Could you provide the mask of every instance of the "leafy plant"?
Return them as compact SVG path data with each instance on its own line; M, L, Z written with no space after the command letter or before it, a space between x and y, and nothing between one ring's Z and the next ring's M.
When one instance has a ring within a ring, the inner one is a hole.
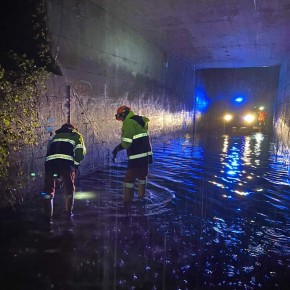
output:
M49 76L47 69L51 63L49 48L49 40L46 27L44 1L29 2L28 4L35 3L34 7L29 6L29 10L33 8L33 12L31 16L32 31L33 37L36 42L35 49L36 53L34 58L27 54L13 51L6 52L4 61L0 67L0 198L0 207L11 205L23 199L23 189L27 187L29 180L21 164L24 151L38 144L38 140L37 131L39 127L38 118L38 114L41 94L45 93L46 87L46 82Z
M14 64L14 69L9 71L5 70L0 66L0 158L0 185L2 193L6 194L6 200L9 199L9 194L22 189L27 185L24 179L24 173L20 170L19 163L21 160L21 151L24 146L36 145L39 141L35 130L39 127L38 120L38 111L39 97L45 89L45 84L48 77L48 72L43 68L36 68L33 60L28 60L25 55L19 56L15 53L11 52L10 57Z

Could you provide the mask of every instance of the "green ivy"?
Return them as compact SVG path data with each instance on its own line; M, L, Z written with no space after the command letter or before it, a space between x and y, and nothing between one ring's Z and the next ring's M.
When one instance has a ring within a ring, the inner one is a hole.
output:
M11 59L15 65L14 71L6 71L0 65L0 184L2 192L9 196L16 190L20 190L24 188L27 182L23 178L24 174L18 166L17 157L21 156L21 149L25 146L38 144L37 128L39 127L37 112L38 112L39 96L44 92L46 81L48 77L48 72L43 68L36 68L34 64L33 60L28 60L25 55L19 56L11 51L10 55Z
M22 158L21 154L23 150L38 144L38 140L37 129L39 128L38 115L40 101L40 97L46 90L46 82L49 76L47 68L51 62L49 55L49 40L47 34L45 18L45 8L41 0L35 7L35 12L32 16L33 30L38 44L37 46L38 52L34 59L28 58L26 54L20 54L13 51L7 52L7 59L6 66L0 65L0 207L14 204L23 198L23 191L27 186L29 182L29 178L20 165Z

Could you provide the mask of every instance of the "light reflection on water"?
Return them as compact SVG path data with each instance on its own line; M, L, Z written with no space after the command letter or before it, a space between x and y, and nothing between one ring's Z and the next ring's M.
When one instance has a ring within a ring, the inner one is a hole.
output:
M270 289L286 282L289 265L290 244L289 231L289 187L286 181L289 173L278 165L271 151L271 141L268 136L258 133L249 136L217 136L192 140L190 136L180 139L176 139L154 148L155 164L151 166L148 187L148 193L145 204L141 205L135 199L130 212L130 217L152 217L145 221L150 223L150 227L141 229L146 249L142 254L149 261L144 270L150 275L151 287L168 289L192 289L192 284L203 289L222 287L252 289L257 288ZM107 216L123 217L127 214L121 211L122 203L120 192L122 177L125 169L123 164L118 164L107 172L116 184L115 188L110 188L111 194L103 199L97 208L98 212L105 211ZM161 240L152 242L148 236L152 230ZM131 279L122 281L123 286L129 287L133 283ZM136 280L140 281L142 275L135 272ZM163 267L162 274L153 268ZM167 288L163 285L174 279L174 284L167 284ZM153 258L154 254L159 256L159 262ZM147 283L143 280L142 285ZM141 227L144 221L140 222Z
M50 229L50 236L45 238L42 232L29 231L28 236L42 240L53 241L66 239L68 232L70 237L62 251L50 252L61 260L69 260L68 272L65 277L59 277L53 273L48 274L40 267L38 275L52 277L47 286L61 287L68 289L92 289L286 289L290 272L290 221L289 214L290 200L287 168L282 166L272 152L271 137L259 133L249 136L213 136L193 139L189 136L179 139L175 139L159 146L153 144L155 162L150 168L150 174L148 182L148 192L144 203L135 198L131 208L124 208L122 198L122 181L126 167L126 163L113 164L106 170L79 180L76 198L76 214L70 226L58 215ZM27 248L32 249L38 247L32 240ZM16 247L13 252L21 256L21 251ZM53 243L55 250L59 247Z

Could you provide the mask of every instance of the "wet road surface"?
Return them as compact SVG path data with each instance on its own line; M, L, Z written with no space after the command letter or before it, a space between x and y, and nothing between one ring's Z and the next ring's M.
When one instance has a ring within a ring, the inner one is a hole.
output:
M113 163L105 170L78 180L74 217L69 221L62 213L64 199L60 192L55 199L55 215L52 225L41 220L40 210L33 204L28 208L11 213L1 212L0 290L21 289L269 289L290 289L290 195L288 166L282 156L278 156L270 136L258 133L248 136L228 136L194 137L188 136L153 147L155 162L150 168L147 196L144 201L139 201L136 195L130 208L124 208L122 198L122 181L126 166L125 162Z

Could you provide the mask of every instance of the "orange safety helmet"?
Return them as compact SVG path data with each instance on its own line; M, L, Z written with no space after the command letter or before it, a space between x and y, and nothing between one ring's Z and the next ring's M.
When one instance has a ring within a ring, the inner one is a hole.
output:
M117 109L117 113L116 116L115 114L116 120L120 121L124 121L124 120L128 114L131 110L129 107L125 106L122 106Z

